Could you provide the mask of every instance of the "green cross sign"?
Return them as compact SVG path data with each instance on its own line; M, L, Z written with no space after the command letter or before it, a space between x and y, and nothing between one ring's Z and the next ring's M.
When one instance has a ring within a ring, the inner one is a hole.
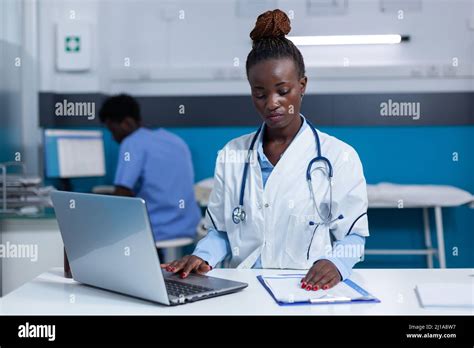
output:
M65 51L68 52L79 52L80 50L81 45L80 44L81 38L78 36L66 36L65 39Z

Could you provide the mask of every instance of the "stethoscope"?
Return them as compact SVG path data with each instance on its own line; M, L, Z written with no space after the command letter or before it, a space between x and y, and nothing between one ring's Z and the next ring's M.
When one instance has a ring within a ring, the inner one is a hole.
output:
M326 157L322 156L321 151L320 140L317 132L313 125L307 120L306 121L314 135L316 146L316 152L317 156L311 160L308 164L306 172L306 179L310 193L310 195L316 209L317 213L321 220L318 224L310 220L309 225L316 225L311 241L310 247L311 246L314 233L319 225L325 224L329 224L344 217L340 215L336 218L332 220L332 186L333 168L331 162ZM321 161L326 166L315 168L315 170L319 170L327 177L329 185L329 207L327 215L324 216L320 211L318 207L313 189L311 175L313 165ZM239 205L233 209L232 219L235 224L238 224L246 220L246 214L243 203L244 201L244 195L248 173L250 158L259 135L262 129L261 125L256 132L252 140L249 148L244 166L239 199Z

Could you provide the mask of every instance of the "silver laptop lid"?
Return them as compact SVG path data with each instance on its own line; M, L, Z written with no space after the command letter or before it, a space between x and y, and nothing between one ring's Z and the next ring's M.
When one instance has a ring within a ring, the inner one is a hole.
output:
M169 301L152 232L150 225L144 200L137 198L55 191L51 195L57 219L74 279L82 283L169 305Z

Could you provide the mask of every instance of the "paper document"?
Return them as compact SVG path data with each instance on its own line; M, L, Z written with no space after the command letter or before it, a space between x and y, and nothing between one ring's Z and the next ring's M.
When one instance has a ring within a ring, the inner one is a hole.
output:
M415 291L416 291L421 304L424 307L474 307L474 283L426 283L422 284L417 284Z
M286 303L309 302L316 303L321 302L325 303L336 302L348 302L359 299L362 300L371 300L375 299L370 294L362 293L345 282L340 282L333 288L326 290L309 291L301 288L301 280L305 275L279 275L277 276L266 276L261 278L264 282L269 291L273 294L274 298L279 302ZM361 291L365 291L363 289L359 288Z
M61 177L72 177L91 176L92 174L95 176L101 176L105 175L105 164L102 141L101 139L58 139L59 170Z

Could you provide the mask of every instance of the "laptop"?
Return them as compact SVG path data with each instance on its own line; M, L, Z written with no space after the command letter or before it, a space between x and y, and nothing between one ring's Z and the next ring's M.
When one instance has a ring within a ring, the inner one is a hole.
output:
M187 278L181 280L180 275L162 271L145 203L142 198L113 196L57 191L52 191L51 197L74 280L95 287L167 305L177 305L235 292L249 286L245 283L191 273Z

